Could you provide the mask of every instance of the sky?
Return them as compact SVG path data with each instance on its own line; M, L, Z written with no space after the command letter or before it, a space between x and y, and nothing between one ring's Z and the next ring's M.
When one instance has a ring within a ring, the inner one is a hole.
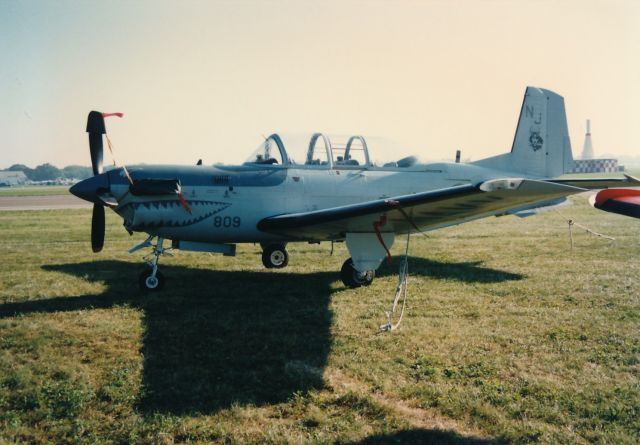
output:
M321 132L386 137L425 159L451 159L459 148L463 158L475 160L509 151L526 85L550 89L564 96L574 156L581 154L587 118L591 119L595 154L640 155L640 141L636 133L640 126L640 0L576 1L240 1L22 1L0 0L0 169L19 162L33 167L47 161L60 167L71 164L90 165L85 124L88 111L124 112L124 119L109 118L107 126L118 163L192 164L201 157L205 164L243 162L266 135L275 132Z

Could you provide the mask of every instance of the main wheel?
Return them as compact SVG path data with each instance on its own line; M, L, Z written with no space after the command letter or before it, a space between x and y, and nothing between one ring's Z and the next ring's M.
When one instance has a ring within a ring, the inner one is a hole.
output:
M145 270L140 274L139 279L139 284L140 288L144 291L159 291L164 287L165 281L163 274L159 271L156 272L155 277L152 277L152 270Z
M363 273L357 271L353 265L353 261L350 257L349 259L345 261L341 269L340 275L341 279L345 286L352 288L356 288L362 286L367 286L371 284L375 276L375 270L370 270Z
M289 258L288 253L284 245L280 244L273 244L265 247L262 254L262 259L263 265L267 268L282 268L287 267Z

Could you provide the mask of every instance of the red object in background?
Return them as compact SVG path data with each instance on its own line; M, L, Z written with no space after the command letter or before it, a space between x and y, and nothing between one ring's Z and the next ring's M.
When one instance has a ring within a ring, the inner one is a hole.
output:
M599 191L595 198L594 207L606 211L620 214L636 218L640 218L640 190L634 189L606 189Z
M639 204L640 204L640 190L630 189L606 189L599 192L596 196L596 204L601 205L606 201L612 199Z

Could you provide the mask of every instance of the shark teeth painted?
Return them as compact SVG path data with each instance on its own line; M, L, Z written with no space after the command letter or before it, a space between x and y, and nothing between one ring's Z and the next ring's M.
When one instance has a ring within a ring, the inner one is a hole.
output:
M125 225L129 230L140 231L165 227L178 228L197 224L230 207L232 203L214 201L196 200L188 200L186 201L192 212L188 213L181 203L177 200L157 200L153 201L131 202L118 208L117 212L123 216L125 220Z

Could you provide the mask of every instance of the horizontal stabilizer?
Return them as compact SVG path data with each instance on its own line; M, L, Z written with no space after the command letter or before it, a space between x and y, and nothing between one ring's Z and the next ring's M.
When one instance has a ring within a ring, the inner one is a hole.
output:
M624 174L624 178L588 178L558 179L550 180L550 182L588 189L604 189L618 187L636 187L640 186L640 179L634 177L630 175Z

